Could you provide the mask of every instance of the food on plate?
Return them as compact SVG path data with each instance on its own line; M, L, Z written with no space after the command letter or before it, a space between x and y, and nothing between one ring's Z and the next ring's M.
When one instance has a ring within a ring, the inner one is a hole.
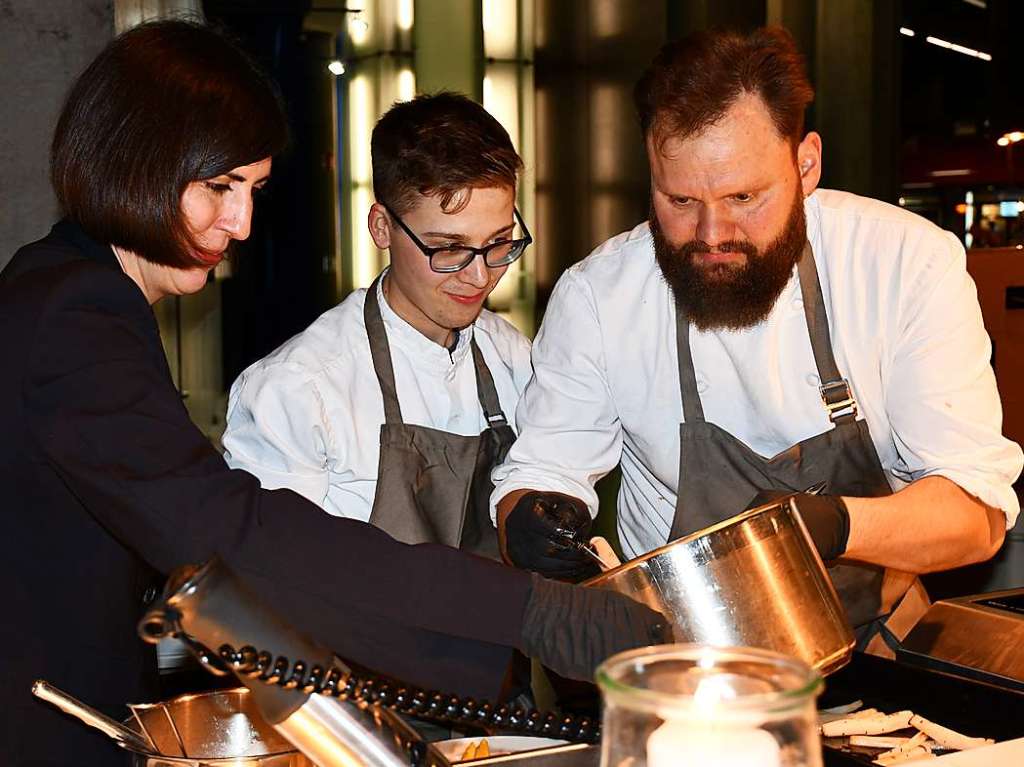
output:
M889 733L908 727L914 712L907 710L886 715L878 711L869 716L850 716L823 724L820 729L823 737L833 737L857 735L877 735Z
M919 732L907 740L907 742L878 755L874 760L875 764L886 765L898 764L922 758L931 758L933 749L928 741L928 737L923 732Z
M471 743L467 746L462 755L461 761L466 761L485 758L491 755L489 746L486 739L481 739L479 743Z
M973 737L967 736L945 727L932 722L920 716L915 715L911 720L910 724L940 745L946 748L956 750L965 750L995 743L992 739Z
M852 746L858 746L883 749L892 749L903 745L910 741L911 737L895 736L857 735L849 736L849 744Z
M995 743L991 739L967 736L926 719L908 710L888 714L874 709L865 709L836 718L822 718L819 730L823 737L847 737L849 746L888 749L876 755L873 762L887 766L935 757L934 750L965 750ZM911 728L918 730L913 736L887 735Z

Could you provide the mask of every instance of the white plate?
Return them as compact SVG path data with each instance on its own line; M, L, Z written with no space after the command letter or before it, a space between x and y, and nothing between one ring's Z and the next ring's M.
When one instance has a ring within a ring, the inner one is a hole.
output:
M470 744L478 744L482 739L487 741L491 754L528 751L562 745L566 745L568 741L555 739L525 736L488 736L484 737L454 739L435 742L432 745L438 748L443 756L450 762L456 762L461 760L463 754Z

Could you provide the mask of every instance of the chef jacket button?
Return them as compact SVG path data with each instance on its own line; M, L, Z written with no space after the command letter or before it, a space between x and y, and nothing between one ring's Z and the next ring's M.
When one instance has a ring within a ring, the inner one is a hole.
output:
M698 393L702 393L706 392L709 387L709 385L706 380L702 378L698 378L696 384L697 382L697 389Z
M802 310L803 306L803 299L800 297L796 297L792 302L793 307L798 310Z
M811 373L806 376L806 380L809 386L816 387L820 386L820 379L818 375L813 373Z
M154 601L158 593L158 589L154 586L149 586L144 592L142 598L142 605L148 605Z

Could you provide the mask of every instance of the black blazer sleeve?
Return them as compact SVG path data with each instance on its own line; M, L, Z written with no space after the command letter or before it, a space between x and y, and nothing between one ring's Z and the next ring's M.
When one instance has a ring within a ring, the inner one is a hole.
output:
M161 572L218 554L250 579L289 620L350 659L416 683L493 696L492 666L520 643L521 622L530 586L527 574L440 545L403 545L366 523L332 517L289 490L263 491L254 476L228 467L189 418L167 370L152 314L135 285L113 270L85 263L62 271L59 284L49 286L47 309L40 315L25 390L33 440L62 481L109 533Z

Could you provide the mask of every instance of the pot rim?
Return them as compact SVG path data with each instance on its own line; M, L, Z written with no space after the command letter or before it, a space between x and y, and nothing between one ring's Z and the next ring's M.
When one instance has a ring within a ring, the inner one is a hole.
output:
M672 540L661 546L581 582L583 586L599 585L630 569L634 568L675 548L683 547L696 540L728 528L737 526L754 518L776 511L790 511L786 516L794 521L795 525L800 525L799 516L792 511L789 498L781 500L745 511L685 536Z

